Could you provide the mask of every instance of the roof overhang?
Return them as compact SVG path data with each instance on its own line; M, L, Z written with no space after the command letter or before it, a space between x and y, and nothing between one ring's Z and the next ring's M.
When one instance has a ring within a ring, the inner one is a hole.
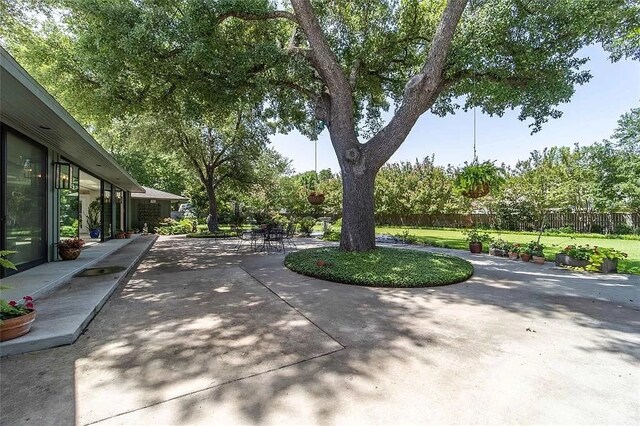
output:
M97 177L110 182L124 190L138 193L145 191L55 99L20 66L6 50L0 47L0 119L4 123L36 141L58 152L66 158Z

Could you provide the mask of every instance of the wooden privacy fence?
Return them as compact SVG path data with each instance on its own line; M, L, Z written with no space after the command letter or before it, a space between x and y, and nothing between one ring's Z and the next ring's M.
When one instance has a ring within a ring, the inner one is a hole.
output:
M523 220L517 216L504 216L484 214L409 214L405 215L395 214L376 214L376 221L377 225L402 226L412 226L454 228L465 228L473 226L519 231L534 231L539 224L529 218ZM640 229L640 214L636 213L546 213L545 218L545 229L571 228L575 231L581 233L591 232L608 234L613 233L631 233Z

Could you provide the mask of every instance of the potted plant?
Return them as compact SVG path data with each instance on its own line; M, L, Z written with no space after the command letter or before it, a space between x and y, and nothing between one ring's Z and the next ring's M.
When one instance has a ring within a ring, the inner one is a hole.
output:
M30 331L32 323L35 320L36 314L33 303L33 299L29 296L24 296L21 301L17 302L13 300L7 301L0 298L0 341L4 341L22 336ZM16 252L1 250L0 253L0 267L17 270L15 265L5 257ZM4 289L7 287L0 287Z
M473 228L468 230L462 231L469 243L469 248L471 253L477 254L482 252L482 243L491 241L491 238L489 234L485 232L480 232L477 228Z
M115 235L116 239L125 239L125 233L122 229L118 229L120 230L117 230Z
M125 238L130 239L133 234L134 234L134 230L132 229L128 229L125 233Z
M519 256L520 244L516 243L510 245L508 249L508 256L510 260L517 260Z
M556 266L568 266L589 271L606 273L613 272L617 272L617 267L618 261L626 258L628 254L612 248L585 245L568 245L560 253L556 254Z
M87 227L88 227L90 236L92 238L99 238L100 234L101 223L100 219L101 209L100 200L95 200L91 202L88 208L88 214L85 214Z
M318 192L313 191L309 193L308 198L308 202L313 205L319 205L324 203L325 199L324 193Z
M62 260L73 260L77 259L80 254L82 248L85 242L81 239L76 237L74 238L61 240L58 244L58 254Z
M465 197L474 198L479 198L488 194L491 188L500 185L505 181L503 168L496 167L493 161L487 161L480 163L475 160L470 164L465 162L465 166L458 171L453 182L454 189Z
M508 255L508 251L511 245L506 241L501 239L497 239L490 242L489 254L495 256L504 257Z
M529 244L530 250L531 248L532 259L535 264L538 264L543 265L545 262L544 253L543 251L545 247L543 244L537 241L533 241Z
M521 246L518 251L519 256L521 260L525 262L529 262L531 258L532 254L532 249L528 246Z

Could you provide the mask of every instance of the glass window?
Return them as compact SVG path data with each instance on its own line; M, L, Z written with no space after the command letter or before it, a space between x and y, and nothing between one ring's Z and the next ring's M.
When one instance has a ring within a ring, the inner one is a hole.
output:
M127 231L124 228L124 206L123 191L117 187L114 191L115 204L114 207L114 213L115 231Z
M7 250L18 251L10 258L17 266L46 261L46 213L47 209L46 192L46 151L40 146L25 139L9 131L7 132L6 196L5 246Z
M103 228L104 240L113 237L112 218L113 217L112 210L112 185L106 182L103 182Z
M79 168L72 164L71 167L71 178L70 189L58 189L59 205L59 238L70 238L79 236Z
M99 241L101 235L102 221L101 217L102 213L101 194L101 180L83 171L79 171L79 209L80 215L79 219L80 237L86 241Z

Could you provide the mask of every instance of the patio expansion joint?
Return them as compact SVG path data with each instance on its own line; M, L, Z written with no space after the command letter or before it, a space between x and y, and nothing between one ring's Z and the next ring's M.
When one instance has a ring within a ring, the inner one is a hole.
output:
M277 293L272 289L244 268L245 267L240 266L238 267L241 269L252 278L261 285L283 302L305 319L312 324L319 330L339 345L340 345L343 350L347 347L343 344L321 327L303 313L289 302L283 298ZM305 279L300 281L307 281L311 279Z
M277 367L261 372L250 374L246 376L236 378L219 384L211 385L201 389L179 395L141 407L129 410L88 423L85 425L91 425L98 424L105 421L113 419L129 414L143 410L169 402L208 391L217 388L245 380L282 370L311 361L331 355L344 350L346 348L341 345L342 347L329 352L317 355Z

